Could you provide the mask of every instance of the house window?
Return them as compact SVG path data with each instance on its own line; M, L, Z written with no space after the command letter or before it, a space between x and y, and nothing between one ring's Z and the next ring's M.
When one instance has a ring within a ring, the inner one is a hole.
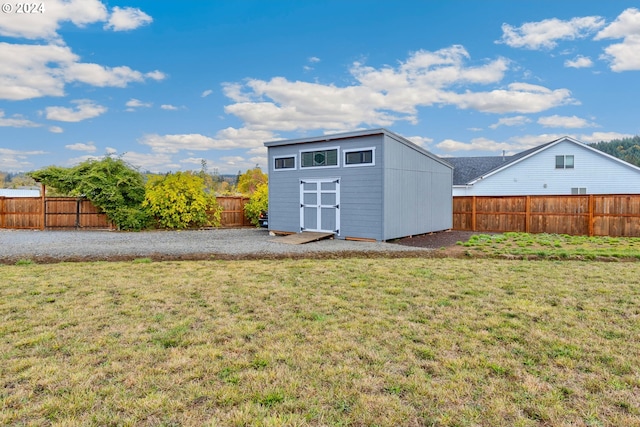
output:
M583 194L587 194L586 190L588 190L584 187L574 187L576 188L571 188L571 194L574 195Z
M374 165L374 161L375 153L374 148L367 148L365 149L344 151L344 164L346 167L353 166L367 166Z
M276 170L281 169L295 169L295 159L294 155L289 157L279 157L274 159L275 163L274 162L274 167Z
M557 156L556 157L556 169L573 169L574 167L574 156L572 155L559 155Z
M337 149L329 149L325 150L304 152L301 153L301 167L323 167L338 166L338 158Z

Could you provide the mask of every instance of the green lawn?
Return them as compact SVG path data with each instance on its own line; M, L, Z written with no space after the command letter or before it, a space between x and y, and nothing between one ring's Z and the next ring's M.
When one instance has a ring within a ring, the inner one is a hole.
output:
M640 238L636 237L627 238L621 237L597 236L574 236L562 234L550 234L546 233L534 234L514 232L508 232L501 234L475 234L466 242L458 242L467 249L467 256L486 255L498 257L518 256L524 258L538 258L592 260L598 259L603 260L631 260L636 261L640 260Z
M0 266L0 425L103 426L139 425L172 426L640 426L640 263L529 261L482 259L353 259L313 260L81 263Z

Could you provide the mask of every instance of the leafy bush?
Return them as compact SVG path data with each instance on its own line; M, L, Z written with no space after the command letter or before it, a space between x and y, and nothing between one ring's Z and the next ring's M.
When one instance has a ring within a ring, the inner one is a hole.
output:
M253 225L260 226L258 221L260 213L268 210L268 184L264 183L259 183L248 201L244 207L246 217L250 220Z
M268 176L261 171L260 166L252 169L247 170L244 174L239 175L238 180L237 188L239 192L243 194L252 195L257 189L260 184L266 184L268 181Z
M145 195L145 189L142 175L135 169L119 158L107 156L99 160L87 160L74 167L66 168L52 166L31 172L27 175L48 186L54 187L58 193L73 196L84 196L105 213L109 219L120 229L129 230L139 230L148 226L150 217L142 206Z
M217 203L214 196L206 192L205 182L201 177L188 172L177 172L153 178L147 183L145 199L143 205L155 218L160 226L175 229L210 225L219 227L220 223L221 208Z

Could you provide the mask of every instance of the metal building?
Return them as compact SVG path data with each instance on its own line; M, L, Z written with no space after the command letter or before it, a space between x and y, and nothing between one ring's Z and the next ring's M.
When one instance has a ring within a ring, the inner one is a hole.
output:
M356 238L382 241L452 228L452 184L453 168L450 164L400 136L385 129L368 130L298 139L265 142L268 149L269 193L269 230L283 232L320 231L335 233L336 239Z

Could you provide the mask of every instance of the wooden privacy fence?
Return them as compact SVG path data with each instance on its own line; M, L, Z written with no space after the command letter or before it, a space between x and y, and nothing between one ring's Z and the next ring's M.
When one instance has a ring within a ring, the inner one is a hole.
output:
M640 194L619 195L575 195L505 196L457 196L453 198L453 229L458 230L493 232L504 232L551 233L575 235L640 237Z
M0 228L21 229L114 229L113 225L107 218L105 214L101 212L87 199L71 197L18 197L14 198L0 197Z
M83 198L63 197L0 197L0 228L19 229L115 229L114 225L108 220L106 216L88 200ZM245 197L235 196L228 197L218 197L217 201L223 209L221 216L221 227L228 227L251 226L250 222L244 214L244 206L249 199Z
M245 215L244 208L245 204L249 201L249 198L240 196L221 196L216 198L218 204L223 208L221 216L221 227L232 227L253 226L249 220Z

